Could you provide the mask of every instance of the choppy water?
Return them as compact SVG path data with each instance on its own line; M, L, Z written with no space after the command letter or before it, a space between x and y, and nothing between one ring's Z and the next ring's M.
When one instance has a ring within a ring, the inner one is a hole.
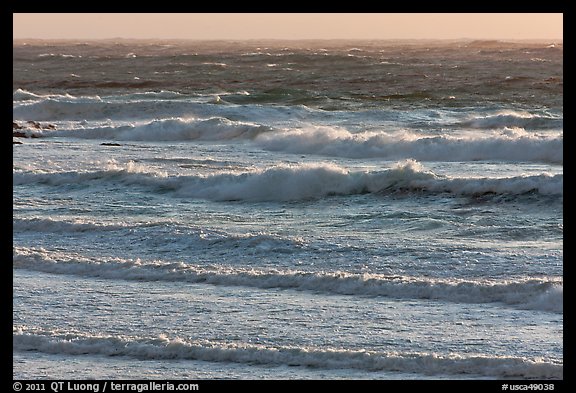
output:
M552 43L311 41L307 42L13 42L13 119L27 137L13 147L13 370L14 378L157 378L438 379L563 378L563 47Z

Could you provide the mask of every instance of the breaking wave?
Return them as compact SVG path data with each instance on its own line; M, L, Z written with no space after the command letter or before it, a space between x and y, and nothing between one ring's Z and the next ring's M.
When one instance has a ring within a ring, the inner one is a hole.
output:
M213 342L205 340L188 340L177 337L171 338L163 334L152 338L128 336L98 335L73 332L48 331L16 326L13 330L13 347L15 351L31 351L78 356L87 355L120 356L144 360L198 360L210 362L253 364L272 366L295 366L328 369L356 369L368 371L398 371L429 375L446 374L450 375L469 374L499 377L563 379L563 365L545 360L514 357L497 357L453 354L445 355L432 353L352 350L333 348L306 346L269 346L260 344Z
M344 129L325 127L292 130L285 132L276 132L259 135L256 141L259 145L268 150L304 154L316 154L329 156L353 158L374 158L397 159L410 158L422 161L464 161L487 160L520 161L539 161L562 164L563 160L563 136L542 136L527 132L521 129L509 129L487 136L456 137L447 135L443 136L425 136L409 132L372 132L352 133Z
M118 259L99 261L85 258L53 257L48 252L14 248L13 254L13 268L24 269L59 274L69 274L81 276L123 280L184 282L228 286L243 286L261 288L288 289L328 294L335 294L357 296L381 296L400 299L429 299L460 303L499 303L516 308L563 313L563 284L561 280L552 278L538 278L515 281L511 280L467 280L411 277L407 276L392 276L380 274L361 274L342 272L310 272L293 270L255 269L215 266L198 266L179 262L175 263L157 261L147 262Z
M289 165L284 164L242 173L223 173L205 176L197 175L168 176L164 173L149 171L143 166L131 162L124 167L115 166L109 169L101 171L40 173L17 171L13 172L13 185L42 184L53 186L92 184L96 182L109 182L150 187L159 192L173 192L175 196L205 199L219 201L293 201L314 199L338 195L412 193L429 192L468 196L475 196L491 194L516 196L531 193L554 196L563 196L563 174L551 175L547 174L501 178L455 178L437 175L424 169L417 161L407 160L396 164L393 168L380 171L360 171L352 172L338 165L327 163Z

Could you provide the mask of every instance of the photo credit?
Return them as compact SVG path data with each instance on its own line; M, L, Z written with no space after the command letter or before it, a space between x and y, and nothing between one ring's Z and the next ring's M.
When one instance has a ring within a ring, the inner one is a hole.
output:
M14 392L51 392L55 393L66 392L91 392L95 393L116 392L135 392L139 393L151 391L158 392L164 392L177 391L181 392L196 391L200 391L200 384L191 382L152 381L55 381L37 381L33 382L19 381L15 381L12 386Z

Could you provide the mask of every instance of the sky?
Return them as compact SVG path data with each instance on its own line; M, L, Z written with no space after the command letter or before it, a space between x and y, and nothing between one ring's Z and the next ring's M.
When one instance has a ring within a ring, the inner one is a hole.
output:
M137 38L176 39L396 39L498 39L521 40L530 39L561 40L563 36L563 14L559 13L412 13L188 13L172 14L168 13L154 14L137 13L133 14L69 13L60 14L54 13L14 13L13 18L13 38L73 39Z

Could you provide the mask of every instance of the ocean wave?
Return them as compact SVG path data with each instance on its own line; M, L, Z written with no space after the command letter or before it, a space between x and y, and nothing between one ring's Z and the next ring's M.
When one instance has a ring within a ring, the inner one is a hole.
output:
M258 93L249 93L243 90L233 92L221 91L214 93L190 93L184 94L167 90L135 92L128 94L105 96L74 96L67 94L39 94L21 89L16 89L13 94L13 119L25 121L29 120L59 122L74 121L80 122L91 121L135 121L177 118L198 118L225 117L229 119L267 124L293 124L304 120L309 121L353 121L361 124L365 121L425 125L431 122L454 122L452 111L421 109L407 112L394 109L386 109L355 111L325 111L311 108L304 105L308 100L315 101L317 97L299 94L294 98L295 91L290 89L273 89ZM272 100L276 105L267 105Z
M13 102L32 100L40 101L50 99L59 100L64 104L71 104L81 102L105 102L101 97L96 95L90 96L82 95L78 96L74 96L70 94L39 94L23 89L18 88L13 93ZM149 100L153 101L169 99L182 99L187 97L185 94L167 90L162 90L160 91L152 91L136 92L123 95L111 96L107 96L106 100L120 104L131 101L138 101Z
M490 194L516 196L531 193L558 197L563 195L563 174L549 175L547 174L501 178L455 178L437 175L423 168L421 164L413 160L408 160L396 164L393 168L380 171L360 171L352 172L338 165L329 163L321 163L290 165L284 164L242 173L223 173L211 175L194 175L168 176L165 172L152 171L141 165L130 162L124 167L115 165L106 170L79 172L38 173L19 171L13 171L13 186L39 183L54 186L89 184L96 182L112 182L130 185L137 185L154 188L159 192L173 192L176 197L198 198L219 201L290 201L307 200L339 195L413 193L446 193L462 196L479 196Z
M84 129L64 130L43 133L48 135L95 139L129 140L134 141L177 141L196 140L213 141L243 139L252 139L261 133L271 131L269 127L247 122L233 121L219 116L207 119L190 119L172 118L153 121L141 124L135 124Z
M256 104L244 105L227 104L216 95L212 94L182 94L170 91L162 91L156 92L148 91L123 95L109 96L77 96L54 94L42 95L19 89L13 93L13 119L25 121L29 120L57 122L80 122L103 121L117 122L128 121L148 121L179 118L189 118L206 119L214 117L222 117L238 121L267 123L271 121L291 121L311 112L311 110L302 106L291 107L281 106L265 106ZM220 95L228 94L221 91ZM241 97L245 94L238 92Z
M38 102L46 100L60 100L66 102L76 102L97 101L101 101L100 96L86 96L76 97L69 94L38 94L22 89L16 89L13 93L13 102L24 101L38 101Z
M563 128L563 118L559 118L555 116L547 115L540 115L523 112L504 111L499 113L485 116L476 116L461 122L461 125L474 128L487 129L491 129L507 127L518 127L528 129L546 129Z
M37 57L41 58L52 57L71 58L82 58L82 56L81 55L77 55L58 53L42 53L37 55Z
M129 224L100 224L92 222L76 222L62 221L49 218L41 219L42 218L21 219L13 218L13 225L12 227L14 232L28 231L43 232L71 233L78 232L105 231L114 231L128 228Z
M196 113L210 112L210 107L205 105L201 106L194 97L183 97L165 92L133 95L104 97L94 96L78 96L51 94L47 95L39 95L19 89L13 95L13 119L44 121L94 121L111 119L116 120L153 119L183 116L190 116Z
M105 232L121 231L121 236L140 239L144 236L148 238L147 242L151 244L158 244L157 249L176 246L180 249L190 248L195 250L204 249L212 249L217 246L225 250L237 250L241 249L251 254L275 252L290 253L300 249L307 243L300 237L287 237L274 234L260 232L250 233L230 233L220 230L197 226L187 226L168 221L136 223L106 223L65 221L48 218L44 219L38 218L21 219L13 218L13 233L28 232L33 232L57 234L90 234Z
M205 118L172 118L158 119L136 123L119 122L87 128L83 125L76 125L69 129L49 130L29 130L36 137L58 136L91 139L145 141L225 141L240 140L253 141L257 146L270 151L278 151L296 154L311 154L334 157L355 158L383 158L389 160L413 158L422 161L467 161L494 160L524 162L544 162L556 164L563 164L563 134L544 135L526 131L519 128L507 128L490 134L455 136L448 135L436 136L424 135L409 131L386 132L380 131L351 132L342 128L321 126L284 130L248 121L231 120L225 117L216 116Z
M397 159L410 158L422 161L466 161L489 160L520 161L538 161L563 164L563 136L548 136L536 135L520 129L506 129L488 136L484 135L465 136L427 136L410 132L377 132L373 131L357 133L352 133L344 129L329 127L312 127L303 129L297 129L281 132L274 132L258 135L256 141L258 145L267 150L303 154L315 154L329 156L352 158L376 158Z
M94 101L92 102L63 102L62 99L47 98L42 100L24 104L21 103L13 108L13 115L14 119L45 121L86 121L113 119L115 120L136 119L144 117L154 118L157 117L169 117L174 114L184 114L189 113L192 108L186 107L185 105L155 104L151 102L114 103Z
M349 273L340 271L331 273L268 269L262 270L221 266L202 266L187 264L180 262L173 263L157 261L146 262L117 259L98 261L86 258L55 256L46 251L17 248L13 249L13 268L24 269L55 274L68 274L89 277L126 280L184 282L228 286L242 286L266 289L287 289L334 295L367 296L380 296L401 299L426 299L460 303L496 303L516 308L559 313L563 313L563 281L553 278L538 278L519 280L469 280Z
M541 359L455 354L441 354L417 352L407 352L352 350L337 348L304 346L272 346L248 343L231 343L184 339L177 337L171 338L166 335L151 337L101 335L72 332L49 331L16 326L13 330L13 350L18 351L34 351L53 354L78 355L120 356L144 360L197 360L209 362L252 364L271 366L295 366L328 369L356 369L368 371L397 371L430 375L446 374L451 375L468 374L498 377L509 377L543 379L563 379L563 365Z

